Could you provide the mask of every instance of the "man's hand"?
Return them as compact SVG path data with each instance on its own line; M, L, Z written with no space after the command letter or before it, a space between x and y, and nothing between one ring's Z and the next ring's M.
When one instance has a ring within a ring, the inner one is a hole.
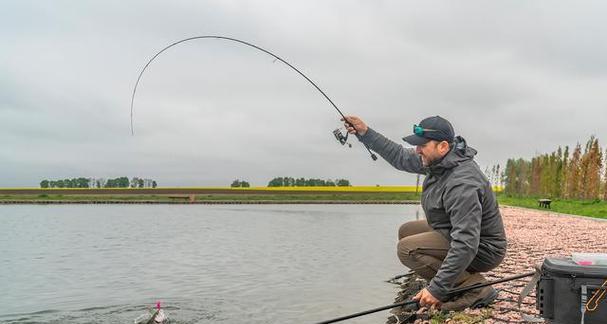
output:
M341 120L344 121L344 126L345 126L348 133L353 134L357 132L361 136L367 133L368 127L361 119L355 116L345 116L345 121L343 117Z
M437 299L425 288L419 292L411 299L415 300L419 300L420 307L427 307L436 306L436 307L440 306L441 302Z

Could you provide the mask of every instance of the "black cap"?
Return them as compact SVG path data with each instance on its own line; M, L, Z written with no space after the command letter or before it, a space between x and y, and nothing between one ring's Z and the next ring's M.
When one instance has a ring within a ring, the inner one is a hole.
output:
M418 126L424 129L424 131L422 135L415 134L407 136L403 138L404 141L415 146L424 144L432 140L453 142L455 136L454 129L449 121L439 116L433 116L423 119Z

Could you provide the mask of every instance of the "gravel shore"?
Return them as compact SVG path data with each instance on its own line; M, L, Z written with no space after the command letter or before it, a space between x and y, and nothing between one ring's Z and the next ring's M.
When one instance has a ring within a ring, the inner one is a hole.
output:
M607 221L599 219L554 213L549 211L543 211L514 207L501 207L502 214L508 240L508 251L506 257L500 266L493 271L486 273L487 280L494 280L535 270L534 265L541 263L547 256L569 256L574 252L586 252L607 253L607 240L604 235L607 231ZM525 323L521 318L517 306L518 296L530 278L525 278L494 286L500 291L497 301L488 309L468 310L458 314L452 314L445 319L445 323ZM525 298L522 310L525 314L538 315L535 306L535 291ZM418 320L414 323L424 323L429 322Z

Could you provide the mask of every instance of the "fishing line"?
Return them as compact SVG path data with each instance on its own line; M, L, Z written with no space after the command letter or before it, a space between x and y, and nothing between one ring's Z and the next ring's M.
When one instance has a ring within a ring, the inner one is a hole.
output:
M145 65L139 74L133 90L130 108L130 116L131 134L134 135L133 114L135 95L142 77L148 66L162 53L172 47L185 42L201 39L217 39L235 42L241 44L254 48L273 57L286 65L295 71L304 78L318 90L333 107L348 125L345 115L342 112L323 90L319 87L308 77L298 69L288 62L270 51L258 46L245 41L234 38L214 35L206 35L204 36L197 36L184 39L175 42L165 47L154 55ZM345 137L337 130L333 133L340 143L345 144L347 139L347 131ZM363 143L368 152L370 153L373 160L378 159L371 151L367 145ZM357 133L356 137L360 137Z

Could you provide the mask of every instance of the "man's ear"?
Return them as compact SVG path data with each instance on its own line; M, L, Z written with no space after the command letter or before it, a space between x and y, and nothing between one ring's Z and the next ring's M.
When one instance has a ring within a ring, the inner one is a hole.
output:
M438 144L440 145L440 149L442 153L445 153L449 151L449 143L446 141L442 141Z

